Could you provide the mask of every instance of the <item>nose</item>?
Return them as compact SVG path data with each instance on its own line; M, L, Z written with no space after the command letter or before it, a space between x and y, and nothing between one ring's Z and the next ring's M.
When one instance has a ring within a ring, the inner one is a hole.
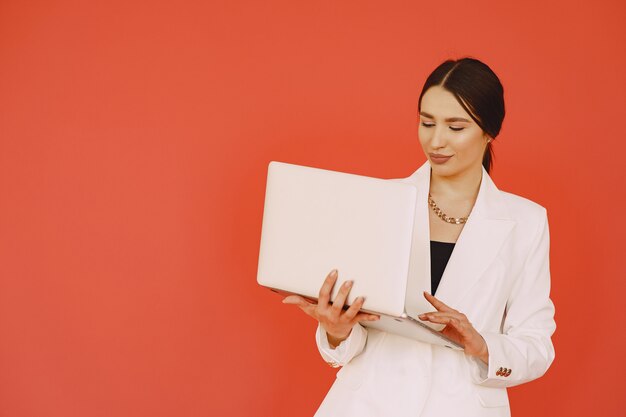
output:
M438 125L434 127L430 142L431 146L435 149L439 149L445 147L446 142L445 139L444 130L445 126L443 126Z

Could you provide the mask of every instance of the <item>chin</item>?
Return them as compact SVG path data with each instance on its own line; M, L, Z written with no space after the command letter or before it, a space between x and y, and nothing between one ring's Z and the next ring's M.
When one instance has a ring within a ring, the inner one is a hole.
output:
M444 164L435 164L431 163L431 168L433 173L440 177L457 178L465 176L470 176L477 175L479 171L482 176L482 162L468 166L459 166L459 164L455 164L456 161L449 161Z
M431 162L431 166L432 172L438 175L443 177L454 176L459 173L459 170L455 167L448 161L447 163L443 164L435 164Z

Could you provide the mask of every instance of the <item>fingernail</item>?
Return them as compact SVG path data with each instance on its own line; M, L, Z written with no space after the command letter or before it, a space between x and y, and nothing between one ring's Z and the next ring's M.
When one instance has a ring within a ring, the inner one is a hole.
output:
M353 281L349 280L351 281L346 281L344 284L345 287L348 288L346 287L351 287L353 285Z
M427 318L427 315L425 314L421 314L417 316L422 320L423 320Z
M338 275L338 271L337 269L333 269L330 274L330 276L334 278L335 277Z

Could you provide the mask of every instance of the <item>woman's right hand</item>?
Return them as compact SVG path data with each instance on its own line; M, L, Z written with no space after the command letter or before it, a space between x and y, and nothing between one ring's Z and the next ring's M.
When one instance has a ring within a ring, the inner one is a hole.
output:
M332 289L338 278L338 271L334 268L326 278L319 292L318 303L313 303L298 295L291 295L283 299L283 303L290 304L294 304L301 308L304 312L317 320L327 333L329 344L334 348L348 337L354 325L360 321L374 321L381 318L377 315L359 312L364 302L364 297L357 297L354 302L347 310L343 310L347 297L352 286L353 281L346 281L341 287L333 303L330 303L330 296Z

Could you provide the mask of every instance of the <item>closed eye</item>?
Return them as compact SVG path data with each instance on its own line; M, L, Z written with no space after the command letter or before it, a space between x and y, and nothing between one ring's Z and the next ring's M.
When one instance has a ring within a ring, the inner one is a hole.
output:
M454 126L448 126L450 129L451 130L455 132L459 132L464 129L465 129L464 127ZM436 125L432 122L420 122L421 125L425 127L433 127Z

